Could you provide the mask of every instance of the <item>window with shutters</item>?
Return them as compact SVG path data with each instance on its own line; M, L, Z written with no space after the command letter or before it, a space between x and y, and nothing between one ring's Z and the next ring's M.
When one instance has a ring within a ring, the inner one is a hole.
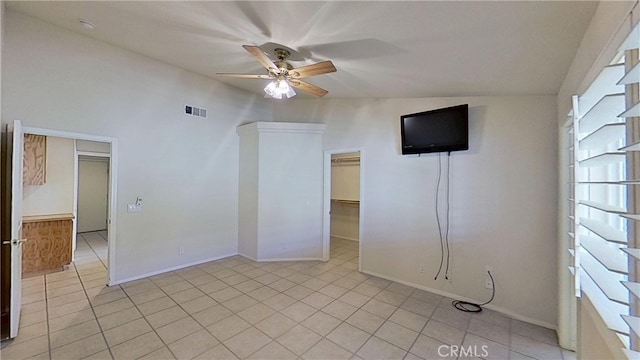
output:
M567 130L571 140L567 155L571 164L569 168L569 232L567 236L568 250L571 255L571 271L577 295L589 297L609 329L618 335L629 353L640 350L639 336L640 332L640 278L640 100L638 88L640 80L640 58L637 51L640 46L640 25L636 25L623 43L616 58L605 67L585 92L573 97L572 124Z

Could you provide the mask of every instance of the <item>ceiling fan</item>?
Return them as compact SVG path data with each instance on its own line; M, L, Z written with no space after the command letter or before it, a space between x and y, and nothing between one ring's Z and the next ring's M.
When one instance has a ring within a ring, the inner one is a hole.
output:
M325 61L296 68L294 68L287 60L291 54L288 50L280 48L274 49L274 54L277 59L274 63L258 46L247 45L243 45L243 48L256 58L260 64L266 68L268 74L249 74L227 73L219 73L216 75L231 77L249 79L261 79L272 80L265 88L265 93L272 97L280 99L285 95L288 99L296 94L292 87L309 93L319 97L325 96L329 91L301 80L301 79L314 76L338 71L331 61Z

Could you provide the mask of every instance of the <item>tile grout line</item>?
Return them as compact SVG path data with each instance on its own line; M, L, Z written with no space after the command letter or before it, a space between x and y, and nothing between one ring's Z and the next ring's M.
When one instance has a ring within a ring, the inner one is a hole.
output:
M53 358L52 357L51 339L51 335L49 317L49 304L48 291L48 287L47 274L43 275L44 287L44 297L45 304L47 333L48 349L49 359Z
M174 321L172 323L179 321L186 318L190 318L203 328L202 329L206 331L217 340L226 348L226 347L221 340L217 338L212 334L211 334L209 330L194 318L191 313L184 309L181 304L175 301L171 296L181 292L189 290L190 289L185 289L181 291L171 294L167 293L162 287L157 284L150 278L146 278L147 280L152 282L154 286L158 289L174 302L177 305L174 305L178 307L187 314L187 317L182 318ZM167 343L160 336L157 332L155 328L150 324L146 317L140 310L138 307L138 305L129 297L134 295L127 294L126 289L123 289L124 293L134 306L140 313L152 330L158 337L165 346L171 352L173 356L177 358ZM182 280L187 282L195 288L204 293L204 295L200 297L207 296L218 304L224 306L216 300L209 296L209 294L205 293L197 287L174 271L164 274L173 274L181 278ZM180 338L176 339L171 343L173 343L185 338L190 335L196 332L194 332L186 335ZM156 349L149 353L145 354L140 357L145 356L153 352L158 350ZM205 352L210 350L209 348L201 353L195 356L198 356ZM200 311L204 311L216 305L211 306ZM171 323L160 326L163 327L171 324ZM172 285L172 283L164 285L165 286ZM221 280L217 276L216 279ZM157 312L159 312L167 309L164 309ZM229 287L233 287L230 284ZM223 320L222 318L218 321ZM143 334L138 336L145 335ZM150 300L149 302L154 300ZM231 350L227 348L229 351Z
M83 239L88 246L89 246L96 257L100 262L106 269L108 273L108 265L104 263L102 259L98 254L92 245L86 240L82 234L77 234L80 235ZM98 233L98 234L101 238L103 236ZM108 243L107 241L107 245L108 247ZM104 237L103 238L104 240Z
M74 269L77 275L82 287L83 291L91 309L95 320L97 324L108 351L112 359L115 359L105 336L102 326L98 320L98 317L88 295L87 290L78 269L74 263ZM82 240L93 250L93 249L82 235ZM104 349L91 354L87 355L90 356L104 351ZM85 339L94 335L90 335L90 336L80 339L75 342ZM94 253L95 255L95 250Z
M366 311L364 312L370 313L362 308L367 303L382 291L384 289L380 289L376 295L369 297L369 301L366 302L359 307L344 320L338 319L336 320L340 320L340 324L339 324L325 335L321 335L320 339L309 347L302 355L306 354L308 352L316 345L324 339L344 350L354 355L375 335L371 333L369 333L345 321L349 318L359 310ZM353 352L334 342L326 337L329 334L343 323L347 323L348 325L353 326L357 329L363 331L369 335L367 339L355 352ZM298 325L302 326L307 329L317 334L316 332L303 325L302 322L320 312L329 316L333 317L332 315L327 313L321 310L323 309L339 299L339 297L332 300L332 301L320 309L316 309L316 311L300 322L298 322ZM349 292L353 291L363 296L369 296L358 292L353 290L357 286L365 282L369 277L367 279L360 281L357 285L350 289L346 289L342 287L340 288L347 290L343 295ZM327 286L334 283L334 282L347 277L352 271L346 274L331 282L328 282ZM337 265L337 266L326 271L321 274L329 272L337 267L341 267L343 265ZM383 322L374 332L378 330L382 326ZM315 292L319 292L319 290L315 290L307 288ZM297 302L302 302L302 299L298 300L296 298ZM313 276L311 277L316 278L320 274ZM356 280L349 278L351 280L356 281ZM346 303L349 305L353 306L353 305ZM377 314L371 314L377 316ZM349 269L342 267L347 270ZM339 285L334 285L339 287ZM324 294L322 295L329 296ZM303 302L304 304L309 305ZM278 341L274 339L274 341ZM283 346L285 345L279 344ZM386 285L389 286L390 284ZM286 316L285 314L282 315Z
M251 324L251 326L250 327L255 329L269 338L272 341L270 341L266 344L255 351L251 354L248 355L250 356L258 352L264 348L264 347L268 346L271 342L275 342L282 346L289 351L291 350L279 342L278 343L277 339L271 338L272 337L267 334L265 334L258 328L257 328L255 324ZM269 286L269 285L280 280L277 280L268 284L263 284L265 283L259 282L263 285L261 288L266 286L267 287L276 291L278 293L268 298L263 300L259 300L254 298L247 294L243 292L242 295L239 295L233 298L226 300L228 301L243 295L246 295L258 301L259 304L263 304L264 306L263 302L279 294L282 294L287 295L283 293L285 292L279 291ZM309 347L310 348L306 350L305 353L323 339L325 339L325 336L321 336L319 340L315 343ZM281 279L285 279L284 277L277 275L273 274L273 271L263 270L270 274L274 275L280 278ZM312 314L308 316L305 320L318 313L319 312L321 312L321 309L316 309L316 311ZM237 354L229 349L228 348L223 342L218 339L225 348L227 348L232 354L237 355ZM275 311L277 313L289 318L289 317L277 310L273 309L270 307L269 306L270 309ZM229 310L235 315L238 313L228 308L221 303L218 304L222 305L225 308ZM296 322L298 326L299 325L302 326L308 329L309 328L305 327L302 323L294 320L294 319L290 319ZM221 278L217 278L221 281L224 282L224 280L222 279L229 277L234 276L232 275ZM234 271L233 268L235 266L230 266L232 267L226 267L226 268L231 270ZM187 279L184 279L185 278L179 275L181 274L176 274L180 277L190 283ZM235 288L234 286L227 283L224 284L226 284L230 287ZM292 282L296 284L295 286L299 285L303 286L305 286L294 282ZM301 300L296 299L295 298L296 302L301 302ZM308 288L307 289L317 292L318 291ZM283 267L283 268L287 268L291 266L292 265L288 266ZM237 335L240 333L238 333L231 337L232 338ZM246 329L240 332L241 333L247 330ZM310 329L308 330L312 331L314 333L316 332ZM215 277L215 275L211 274L211 275ZM312 278L316 277L314 276L310 277ZM332 302L336 300L335 298ZM309 305L305 303L308 307ZM330 316L332 315L326 314ZM336 344L338 346L341 348L340 346ZM255 279L251 279L254 280L255 282ZM261 321L264 320L263 318ZM330 341L329 339L326 340ZM297 271L298 273L300 272L298 271ZM212 336L214 335L212 334L211 334ZM327 306L329 305L328 303ZM271 316L267 317L268 318Z
M375 296L376 296L387 287L393 283L391 282L388 284L383 288L376 286L374 286L380 290L374 295L372 296L370 296L356 292L356 293L369 297L369 300L367 302L367 304L370 300L375 299ZM346 270L352 270L347 274L343 275L334 281L336 281L343 278L344 278L348 277L346 276L355 271L348 268L343 268ZM322 309L315 309L316 311L308 317L307 318L307 319L316 314L319 312L323 312L321 313L326 314L329 316L331 316L331 315L322 311ZM318 342L322 340L323 339L327 339L325 340L329 341L339 347L341 348L343 347L335 343L329 339L326 338L326 336L321 336L320 340ZM268 285L272 283L267 284L261 283L264 286L266 286L274 290L278 291L278 294L284 294L284 292L273 289ZM182 276L178 273L176 273L177 276L188 282L192 285L193 285L190 281ZM311 278L314 278L319 275L323 273L329 272L331 270L327 270L320 273L319 273L315 275L311 275ZM219 280L223 282L225 277L226 278L234 275L225 276L224 278L217 278L214 274L208 273L215 277ZM366 303L358 307L356 311L361 310L365 311L365 312L369 313L369 312L362 308ZM223 304L216 301L219 304L231 311L232 311L232 313L236 314L238 313L234 311L230 309L229 309ZM383 322L374 332L378 330L388 319L388 316ZM357 284L361 284L365 282L366 282L366 280L370 278L368 275L367 279L362 280ZM257 330L262 333L263 332L259 330L261 329L256 328L255 324L253 324L250 326L254 328ZM259 351L263 348L269 344L265 344L267 345L265 345L259 349L258 349L253 353L251 354L254 354ZM329 305L339 298L333 298L333 299L329 304L325 305L325 307ZM229 267L230 266L226 266L226 268L231 270L234 271L233 268L233 266ZM308 289L314 292L318 292L320 290L316 290L309 288ZM230 287L234 287L234 286L226 282L224 283ZM297 324L304 327L304 325L299 322L296 321ZM373 334L367 333L369 334L369 338L367 340L374 336ZM378 338L380 340L388 343L386 340ZM352 353L350 350L344 349L350 353L354 354L356 353ZM344 289L350 291L354 291L353 288L351 289ZM298 300L296 298L296 302L301 302L302 299ZM267 272L273 274L273 271L268 271L267 269ZM328 282L327 280L327 285L331 284L333 282ZM316 342L315 344L310 347L307 351L316 344L318 343ZM384 304L389 304L387 303L385 302L377 299L377 300L386 303ZM263 303L264 300L260 301L259 302L259 303ZM285 279L283 277L279 276L281 279ZM409 297L411 296L407 296L407 299L411 298ZM396 305L390 304L388 305L394 306ZM274 341L279 342L275 339L272 340ZM341 321L341 323L346 321L342 320ZM373 314L373 315L378 316L377 314ZM246 293L243 293L243 295L246 295ZM311 330L311 331L315 333L315 331ZM271 337L265 334L265 336ZM399 306L397 306L395 307L399 308ZM280 311L276 311L279 313L280 313ZM397 324L400 326L403 326L399 324ZM224 344L222 341L221 343L224 345ZM395 346L396 345L391 344L391 345ZM295 284L300 285L302 284L297 284L297 283ZM232 300L233 298L232 299L228 299L228 300ZM408 353L408 350L405 351ZM194 285L196 288L198 287ZM240 296L242 295L238 295L238 297ZM331 330L335 330L335 328ZM348 262L343 262L345 263L349 262L347 261ZM307 305L309 304L304 303ZM341 320L340 319L336 319L339 320ZM364 346L364 345L365 344L361 345ZM340 266L342 265L337 265ZM301 271L296 271L299 272ZM350 279L353 280L355 279ZM340 285L335 285L338 286ZM277 295L272 295L275 296ZM258 299L253 299L256 300ZM267 300L269 299L264 299Z
M233 259L229 262L219 264L223 266L217 268L216 271L210 272L199 267L195 267L204 273L202 275L208 274L215 279L211 281L220 281L225 284L225 288L231 288L237 290L236 286L248 281L256 281L254 277L247 276L247 279L233 285L223 280L229 277L238 275L243 275L243 272L252 270L246 268L240 271L233 269L244 265L249 265L256 269L260 269L266 273L256 277L269 274L278 277L278 280L268 283L258 282L261 286L255 290L263 288L271 289L275 291L275 294L264 299L255 298L247 293L252 292L247 290L247 292L240 290L240 294L230 299L225 300L224 302L230 301L241 296L249 296L252 300L257 300L257 304L252 305L262 304L275 311L275 313L265 318L266 319L276 314L282 314L281 310L274 309L263 303L274 296L281 295L287 296L300 303L310 306L310 305L302 301L305 298L314 294L321 294L332 298L330 302L320 308L313 306L314 312L300 322L294 320L295 326L300 325L307 329L309 329L301 323L320 312L332 317L334 316L322 310L334 303L347 293L350 292L354 292L360 295L368 297L365 303L356 308L354 312L349 315L345 320L338 318L340 321L337 326L330 330L326 335L320 336L319 340L313 344L302 353L305 354L319 342L325 339L343 350L344 348L327 338L327 336L343 323L346 323L353 326L345 321L348 319L357 311L361 310L369 314L370 312L362 308L373 299L396 308L389 316L381 316L375 313L372 314L383 319L382 323L371 333L365 332L369 335L362 345L354 352L346 349L345 350L352 354L356 354L373 336L390 345L397 346L375 335L375 333L388 321L404 328L404 325L394 322L391 318L400 308L414 315L423 316L408 309L401 308L409 299L413 299L417 301L422 301L422 298L412 297L415 293L415 289L413 289L399 305L395 305L395 300L393 304L377 298L382 291L390 291L396 294L405 295L399 292L397 294L395 291L387 290L395 282L390 282L383 287L381 287L367 283L368 285L376 287L379 290L372 296L363 294L354 290L355 288L371 279L377 279L374 277L368 276L363 280L348 276L357 272L357 270L351 269L351 265L344 267L343 264L354 263L350 260L340 263L342 264L329 267L322 267L323 264L310 264L310 266L305 268L301 266L301 264L294 262L288 262L279 268L269 267L268 270L263 269L271 264L267 264L262 266L254 266L255 262L249 261L237 261L237 259ZM196 276L191 276L191 274L175 272L164 273L177 277L183 281L190 285L189 289L185 289L169 295L164 289L149 278L145 279L151 283L176 304L176 306L186 313L188 318L190 318L198 324L212 336L217 339L212 333L189 312L185 311L185 308L180 304L173 300L172 296L184 291L188 291L190 289L196 289L204 294L186 302L202 297L206 296L214 301L214 305L194 312L194 314L200 312L205 311L217 305L221 305L225 309L230 310L232 315L228 316L236 315L243 310L241 310L236 312L215 299L209 294L200 289L199 287L210 283L208 282L197 286L191 282ZM418 338L422 335L430 339L434 338L422 333L430 321L436 321L433 316L437 310L441 307L446 310L449 310L443 304L444 297L430 314L427 318L425 315L426 321L419 332L417 330L417 335L409 347L404 356L407 358L408 354L416 355L410 352L411 348L416 344ZM337 276L339 277L331 281L329 280L319 279L327 283L317 290L308 287L301 284L312 279L317 279L324 274L328 274L330 273L334 274L331 276ZM509 318L508 327L503 327L492 322L488 322L491 324L507 330L509 337L508 345L506 346L510 357L512 352L520 353L512 349L512 337L513 319ZM301 298L290 296L284 292L299 285L312 292L311 293ZM330 296L320 291L323 288L330 285L338 286L346 292L337 297ZM46 292L48 283L45 276L45 302L47 318L47 326L49 346L49 356L51 356L51 334L48 329L50 325L48 321L49 313L48 297L46 296ZM282 291L270 286L274 283L279 281L282 279L290 281L295 285ZM335 284L335 282L342 279L348 279L357 283L354 287L348 288ZM294 275L296 273L304 274L310 278L300 283L294 281L288 280L289 277ZM136 294L129 295L124 288L120 288L128 300L132 302L134 308L141 313L138 306L154 300L155 299L139 304L137 304L130 298ZM278 341L277 338L271 338L271 336L265 335L271 340L265 345L255 351L252 354L259 352L273 341L279 344L289 351L289 349ZM75 266L76 273L81 283L86 298L88 298L87 290L80 274L80 270ZM470 320L468 316L462 340L463 344L469 334ZM221 278L220 278L213 274L225 270L229 270L234 272L234 275L227 275ZM282 276L275 273L284 269L289 269L295 273L288 276ZM265 319L261 319L261 320L249 326L253 328L263 334L264 334L256 325ZM85 240L87 244L91 249L96 258L100 260L94 248ZM96 321L98 317L94 309L93 303L89 302ZM235 355L221 340L220 343L222 346L230 352ZM440 320L436 320L448 326L452 326L447 322ZM102 330L102 326L98 323L101 331L106 342L106 338ZM529 339L536 340L529 335L522 335ZM150 323L146 319L147 315L141 315L150 326ZM110 345L107 343L111 355L113 356ZM162 343L167 347L169 346L160 338ZM221 321L229 317L227 316L216 321ZM153 291L151 290L146 290L139 293L141 294L147 291ZM168 286L174 283L170 283L162 286ZM206 350L203 353L211 350L213 347ZM501 346L505 346L503 344L495 342ZM479 335L479 337L485 339L484 336ZM184 337L175 340L174 342L184 338ZM155 333L155 330L152 326L151 328ZM545 340L540 342L546 344ZM561 356L564 356L561 349ZM331 272L334 270L339 270L336 272ZM485 340L492 341L490 338ZM88 273L89 276L94 273ZM425 302L432 305L434 305L429 302ZM310 329L314 334L316 332ZM153 352L160 349L156 349L151 352ZM442 341L435 339L439 342L443 342ZM296 269L292 268L296 265ZM171 349L167 349L172 353ZM338 269L345 269L341 271ZM283 335L284 334L280 334L279 337ZM558 347L550 344L551 346ZM342 271L348 271L346 273Z

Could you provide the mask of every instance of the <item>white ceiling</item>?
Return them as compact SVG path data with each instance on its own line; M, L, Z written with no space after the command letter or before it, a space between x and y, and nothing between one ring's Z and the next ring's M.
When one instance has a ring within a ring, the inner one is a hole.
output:
M124 1L88 2L26 2L6 2L9 9L30 15L62 27L256 93L261 93L266 81L223 78L216 76L216 72L266 73L256 60L240 46L244 44L261 45L270 42L280 43L308 55L308 61L292 62L296 67L322 60L333 60L338 72L306 79L311 83L327 89L332 98L368 97L379 98L401 98L479 95L543 95L556 94L572 61L587 26L597 6L597 2L577 1L505 1L382 2L300 1L268 2L130 2ZM80 27L79 18L95 23L96 28L90 31Z

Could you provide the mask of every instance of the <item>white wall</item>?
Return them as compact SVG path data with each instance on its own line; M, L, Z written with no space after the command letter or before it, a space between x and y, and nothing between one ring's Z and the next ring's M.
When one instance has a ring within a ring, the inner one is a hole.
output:
M238 141L236 126L243 122L272 119L271 103L257 96L226 86L221 83L50 25L12 11L7 11L3 53L2 88L11 90L2 93L2 123L21 118L25 125L113 137L118 139L118 174L116 252L117 267L114 282L176 266L237 253ZM209 110L206 119L183 114L185 104L197 104ZM126 213L126 204L134 202L138 195L144 196L143 213ZM180 246L184 247L184 255L177 254Z
M241 178L239 203L239 249L241 254L260 261L283 260L322 259L322 190L323 156L321 148L324 125L302 125L298 123L260 122L241 126L238 130L241 139Z
M46 181L44 185L24 185L23 190L23 215L72 214L73 212L74 190L74 141L70 139L59 138L55 137L47 137L46 144Z
M269 132L261 135L259 147L261 174L259 181L259 235L262 240L259 244L258 255L259 259L322 259L322 175L323 171L322 130L316 126L310 129L301 129L294 133Z
M274 117L282 121L294 121L300 119L328 124L323 143L324 149L362 148L363 193L360 207L363 226L360 236L362 270L419 286L481 301L488 299L492 293L484 288L485 265L494 266L497 294L492 306L546 326L555 326L557 293L556 231L557 163L556 104L554 96L534 97L489 97L398 99L293 100L275 105ZM440 260L440 243L435 219L434 200L438 155L404 156L400 154L399 115L465 103L470 104L470 151L452 153L451 164L451 281L433 280ZM421 275L418 270L420 264L425 264L427 272Z
M238 224L238 253L251 259L258 259L258 243L259 197L259 135L257 131L249 131L248 126L238 128L238 135L240 139L239 152L239 171Z

